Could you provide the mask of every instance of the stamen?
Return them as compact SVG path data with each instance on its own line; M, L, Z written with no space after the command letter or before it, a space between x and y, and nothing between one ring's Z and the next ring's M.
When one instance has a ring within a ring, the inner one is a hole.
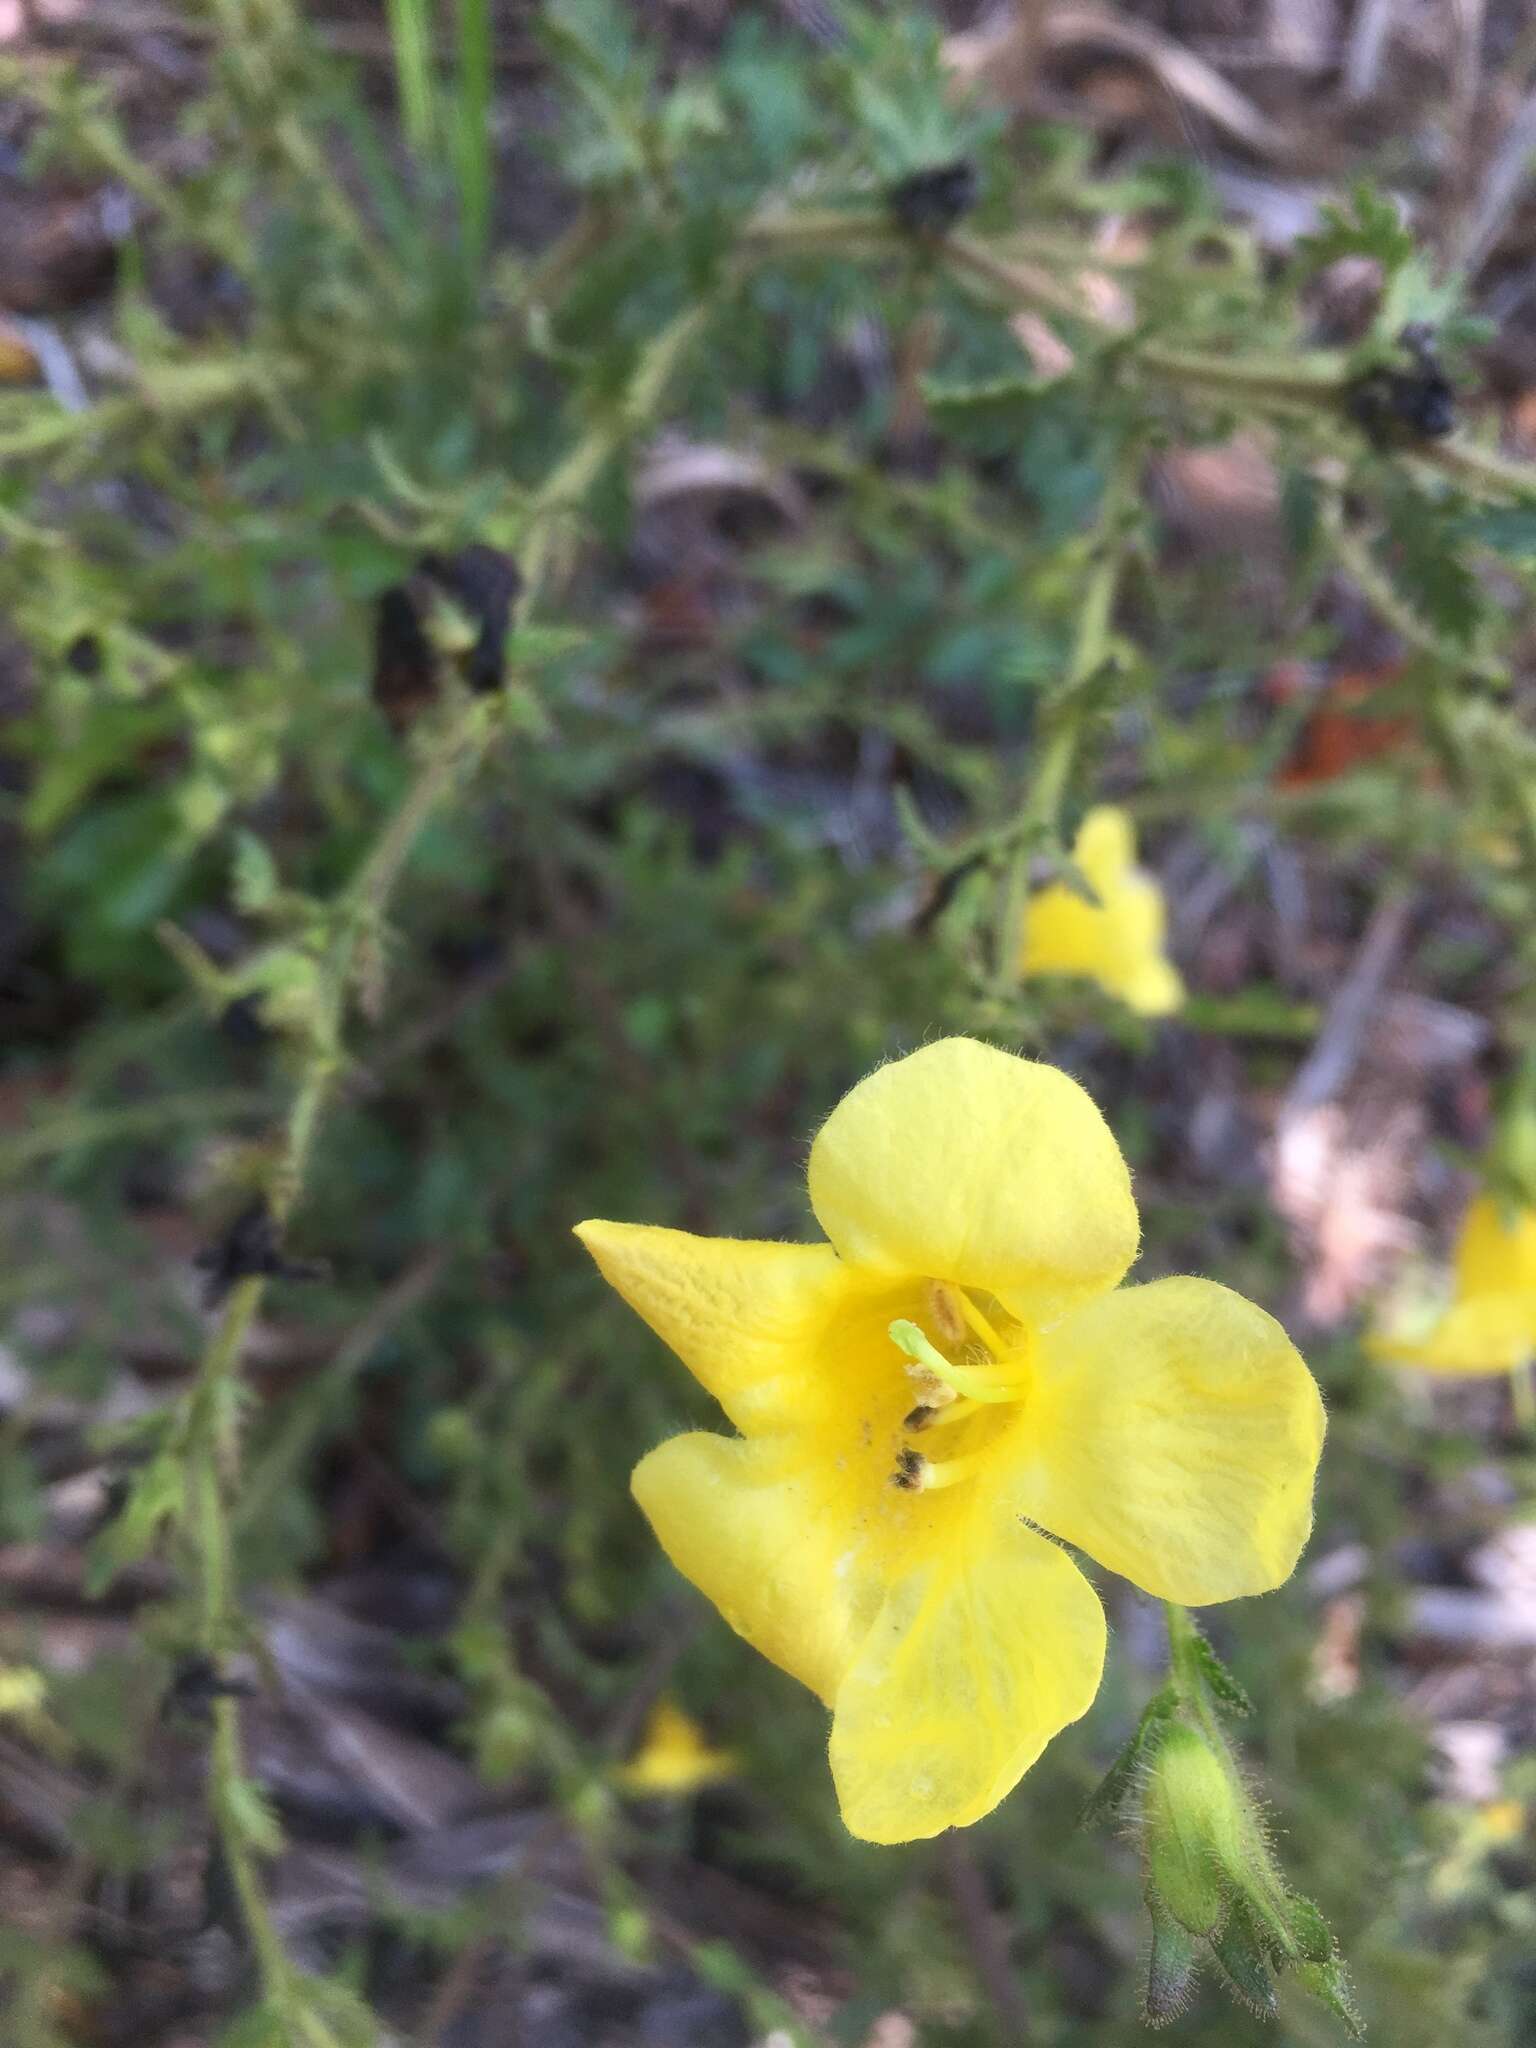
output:
M923 1459L921 1490L928 1491L950 1487L974 1476L986 1462L984 1453L951 1458L941 1462Z
M917 1408L911 1413L926 1416L924 1421L914 1424L910 1415L906 1420L903 1427L927 1430L945 1427L950 1424L963 1421L983 1411L982 1403L960 1396L954 1398L950 1404L941 1408Z
M964 1290L957 1290L960 1310L973 1331L996 1357L1000 1357L1005 1348L1003 1341L980 1309Z
M905 1446L898 1454L896 1469L892 1476L892 1484L900 1490L916 1492L922 1490L927 1462L919 1453Z
M919 1492L939 1490L961 1483L974 1475L986 1461L982 1453L940 1461L929 1460L908 1446L899 1453L892 1482L900 1491Z
M944 1407L956 1401L958 1397L955 1390L938 1377L928 1366L914 1362L903 1368L924 1406L935 1409Z
M929 1281L928 1298L930 1316L941 1338L952 1346L964 1341L966 1334L966 1324L964 1316L964 1298L960 1291L948 1284L940 1281Z

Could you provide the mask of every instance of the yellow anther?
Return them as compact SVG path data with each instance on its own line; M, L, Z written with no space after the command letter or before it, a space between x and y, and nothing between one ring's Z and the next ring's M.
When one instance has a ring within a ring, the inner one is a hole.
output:
M935 1280L928 1283L928 1302L930 1318L942 1341L951 1346L965 1341L967 1327L964 1312L965 1301L962 1292L947 1283Z
M937 1409L949 1405L959 1398L954 1388L949 1385L927 1364L914 1361L903 1369L923 1407Z

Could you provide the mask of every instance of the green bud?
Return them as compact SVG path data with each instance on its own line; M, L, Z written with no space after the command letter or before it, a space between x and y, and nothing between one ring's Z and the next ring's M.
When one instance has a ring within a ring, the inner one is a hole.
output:
M199 844L211 835L221 822L228 805L227 793L220 783L207 776L194 775L182 781L175 790L173 801L179 824L186 838Z
M565 1808L573 1824L584 1833L605 1834L613 1825L615 1798L609 1787L595 1777L571 1786L567 1796Z
M652 1943L650 1923L644 1911L631 1903L614 1907L609 1916L609 1933L614 1945L621 1954L634 1961L645 1961L651 1953Z
M476 1759L481 1773L487 1782L494 1784L507 1780L529 1766L538 1755L542 1728L538 1714L515 1702L505 1702L495 1707L481 1722L475 1732Z
M1228 1873L1242 1866L1244 1834L1242 1796L1225 1762L1217 1757L1203 1736L1181 1721L1170 1724L1156 1751L1142 1805L1150 1894L1158 1897L1179 1924L1194 1934L1209 1934L1222 1923L1231 1886Z
M431 1419L427 1432L427 1445L430 1455L444 1465L468 1464L482 1447L483 1438L471 1414L463 1407L448 1407L438 1411Z

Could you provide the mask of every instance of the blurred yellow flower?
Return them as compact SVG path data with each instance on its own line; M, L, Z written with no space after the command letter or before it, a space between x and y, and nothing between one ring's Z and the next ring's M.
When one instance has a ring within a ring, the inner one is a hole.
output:
M1143 1016L1162 1016L1177 1010L1185 999L1182 980L1164 952L1166 919L1163 895L1152 877L1136 866L1132 820L1118 808L1100 805L1085 816L1073 846L1072 859L1099 899L1092 904L1065 882L1051 882L1029 899L1024 918L1019 964L1022 976L1055 975L1088 978Z
M1473 1199L1463 1221L1454 1256L1452 1302L1422 1335L1410 1336L1378 1331L1366 1345L1373 1355L1396 1363L1444 1373L1485 1374L1516 1371L1536 1357L1536 1208L1503 1205L1487 1191Z
M45 1704L47 1688L43 1675L35 1669L22 1666L0 1665L0 1717L14 1716L22 1719L37 1714Z
M698 1724L672 1702L662 1699L650 1713L638 1752L616 1773L617 1781L624 1790L643 1796L686 1796L702 1787L735 1775L739 1766L732 1752L711 1748Z
M1313 1379L1277 1322L1227 1289L1193 1277L1119 1288L1137 1249L1138 1221L1125 1162L1092 1100L1066 1074L963 1038L939 1041L866 1077L832 1112L810 1153L810 1201L830 1243L803 1245L707 1239L670 1229L598 1221L578 1228L605 1276L718 1399L742 1434L687 1433L660 1445L635 1470L633 1489L668 1554L738 1632L832 1707L831 1762L843 1816L855 1836L903 1842L980 1819L1008 1792L1056 1732L1087 1710L1100 1682L1106 1627L1098 1598L1063 1546L1071 1542L1155 1595L1196 1605L1266 1591L1288 1577L1308 1533L1324 1415Z
M1483 1804L1478 1810L1478 1819L1484 1841L1491 1847L1503 1846L1523 1838L1526 1822L1526 1814L1523 1802L1517 1799L1507 1798Z

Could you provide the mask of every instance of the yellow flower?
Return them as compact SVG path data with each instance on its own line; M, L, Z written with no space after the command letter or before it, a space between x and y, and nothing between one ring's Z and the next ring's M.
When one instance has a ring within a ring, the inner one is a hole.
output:
M1030 898L1025 915L1018 966L1023 976L1056 975L1088 978L1140 1014L1159 1017L1177 1010L1185 999L1182 980L1164 952L1166 917L1162 893L1153 878L1135 865L1134 827L1124 811L1103 805L1086 814L1074 843L1072 859L1099 899L1096 905L1063 882L1052 882Z
M1366 1346L1374 1356L1436 1372L1478 1374L1514 1371L1536 1357L1536 1208L1518 1207L1506 1211L1492 1194L1484 1193L1473 1199L1464 1219L1455 1252L1453 1297L1450 1305L1424 1335L1411 1338L1378 1332Z
M40 1712L46 1700L46 1682L41 1673L31 1667L0 1664L0 1718L10 1716L28 1718Z
M662 1700L650 1714L639 1751L616 1774L621 1787L640 1796L688 1795L701 1787L734 1775L738 1766L732 1753L711 1748L698 1725L671 1701Z
M738 1632L832 1707L831 1762L844 1818L852 1833L878 1843L915 1839L979 1819L1002 1799L1058 1730L1087 1711L1100 1681L1106 1629L1099 1599L1062 1544L1071 1542L1157 1596L1197 1604L1265 1591L1288 1577L1307 1535L1324 1417L1314 1382L1277 1322L1223 1287L1187 1277L1116 1290L1137 1249L1138 1221L1124 1159L1090 1097L1066 1074L962 1038L939 1041L866 1077L835 1109L811 1149L809 1198L830 1243L801 1245L709 1239L658 1227L588 1221L578 1231L609 1280L715 1396L742 1434L685 1433L654 1449L634 1472L633 1491L669 1555Z
M1526 1814L1524 1803L1517 1799L1502 1799L1485 1803L1478 1808L1477 1817L1483 1840L1490 1847L1505 1846L1522 1838L1525 1832Z

